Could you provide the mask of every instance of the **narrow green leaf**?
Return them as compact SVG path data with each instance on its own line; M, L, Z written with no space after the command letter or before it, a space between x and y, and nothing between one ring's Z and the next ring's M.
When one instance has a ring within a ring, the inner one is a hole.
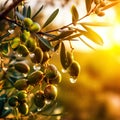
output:
M52 47L54 46L51 46L50 42L46 39L37 35L38 34L35 34L40 41L48 48L51 50L55 49Z
M82 25L87 31L82 30L78 29L77 30L83 35L89 39L97 44L102 45L103 45L103 40L99 34L98 34L90 28L86 26Z
M16 11L15 14L17 15L19 19L24 20L25 17L20 13Z
M74 4L71 8L72 17L72 21L75 26L76 24L77 20L78 22L79 16L76 6L75 8Z
M22 16L23 15L25 17L27 17L27 9L25 5L23 8Z
M61 39L63 39L68 36L74 33L76 31L74 30L68 30L70 31L66 31L60 32L62 33L49 41L55 41Z
M54 19L57 15L59 11L59 9L56 9L49 17L45 23L44 24L42 28L43 28L50 24Z
M36 17L41 11L43 8L43 4L38 10L32 17L32 19Z
M91 10L91 8L93 0L85 0L86 7L87 13Z
M29 6L27 10L27 17L30 18L31 18L31 7Z
M102 12L103 11L112 7L120 3L120 1L115 1L101 8Z
M67 58L65 46L63 42L61 44L60 56L60 60L61 64L64 69L67 69L68 65L67 67Z
M79 33L78 33L73 35L72 35L65 38L67 40L71 40L75 38L79 37L83 34Z
M99 26L100 27L106 26L104 27L109 26L111 26L113 24L106 22L84 22L80 23L80 25L84 25L97 27Z

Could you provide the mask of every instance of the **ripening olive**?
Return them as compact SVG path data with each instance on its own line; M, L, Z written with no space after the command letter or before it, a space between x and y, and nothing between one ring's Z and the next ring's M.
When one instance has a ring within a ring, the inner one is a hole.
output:
M43 76L43 72L41 71L34 71L36 72L32 72L28 77L28 84L33 85L37 84L42 80Z
M34 53L34 55L31 59L33 63L41 63L43 59L43 53L40 47L36 47L36 48L33 53Z
M30 32L26 30L22 30L24 31L20 34L20 38L22 42L26 42L26 40L28 40L30 36Z
M19 37L15 37L11 42L10 45L11 43L11 48L14 49L16 49L20 44L20 38Z
M19 90L23 90L27 88L28 87L27 83L27 79L22 79L18 80L14 83L14 87Z
M38 23L34 22L33 23L30 27L30 31L35 32L39 32L41 29L40 25Z
M18 97L16 96L11 96L8 100L8 104L13 107L14 107L18 106L19 102L18 101Z
M21 62L17 62L17 64L16 62L14 66L16 70L22 73L28 73L30 70L30 68L28 64Z
M42 63L43 64L48 61L48 60L50 57L48 52L44 52L43 54L43 58Z
M61 82L62 76L61 78L61 74L58 70L57 73L56 77L55 77L51 79L49 79L49 83L52 84L59 84Z
M33 52L35 50L36 44L35 40L31 37L27 40L26 40L25 44L27 48L30 52Z
M34 98L34 102L37 107L41 108L45 106L45 101L44 92L43 91L39 91L35 93Z
M29 52L26 46L22 44L20 44L17 49L18 54L23 55L21 56L26 57L29 53Z
M26 102L27 96L27 92L24 90L20 90L22 91L18 91L17 95L19 103L20 102Z
M100 2L100 0L94 0L95 5L96 4L99 4Z
M24 103L20 103L18 107L19 112L22 114L27 115L29 111L29 107L27 103L25 101Z
M46 77L50 79L55 78L57 74L57 70L58 71L55 65L53 64L49 64L46 69Z
M69 71L67 72L71 75L69 76L74 76L75 77L76 76L77 77L80 71L80 66L78 62L77 61L73 61L70 66L69 66L67 70Z
M33 23L33 22L31 18L26 18L28 17L24 18L23 23L24 21L24 25L27 27L30 27Z
M44 95L47 101L48 100L55 100L57 96L57 88L53 85L50 84L46 86L44 90Z

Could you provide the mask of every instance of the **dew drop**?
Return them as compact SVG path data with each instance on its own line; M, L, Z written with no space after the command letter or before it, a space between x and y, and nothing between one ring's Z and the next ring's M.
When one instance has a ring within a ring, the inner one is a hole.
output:
M15 33L14 32L14 30L12 29L7 31L11 34Z
M68 71L64 69L60 70L63 72L61 73L66 73Z
M27 73L23 73L23 76L26 77L27 77L28 74Z
M41 69L41 65L39 64L35 64L33 67L33 69L37 71Z
M72 76L71 76L69 80L70 80L71 83L76 83L77 79L76 77Z
M35 54L33 53L31 53L29 54L31 58L35 56Z
M47 105L51 103L51 100L45 100L45 102Z

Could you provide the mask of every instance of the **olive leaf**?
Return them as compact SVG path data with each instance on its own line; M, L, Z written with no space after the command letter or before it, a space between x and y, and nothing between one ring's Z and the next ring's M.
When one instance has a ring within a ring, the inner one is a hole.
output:
M51 46L50 42L46 39L37 35L38 34L35 34L38 39L48 48L51 50L53 50L53 46Z
M79 23L83 25L92 26L97 27L95 26L99 27L97 26L101 27L106 26L104 27L108 26L111 26L113 24L106 22L81 22L83 23Z
M79 16L76 6L75 8L74 4L71 8L72 18L72 22L75 26L77 21L78 21L79 17Z
M119 2L120 4L120 1L115 1L111 3L107 5L106 5L100 9L103 11L112 7L118 4Z
M70 59L70 55L69 57L68 52L65 47L64 43L62 41L61 45L60 56L60 60L61 64L64 69L67 69L71 63L71 61L72 55Z
M91 9L91 7L93 0L85 0L86 8L86 9L88 13Z
M59 9L56 9L49 17L47 20L44 24L42 28L46 27L46 26L52 22L57 15L59 11Z
M29 6L27 10L27 17L30 18L31 18L31 7Z
M51 41L57 41L55 40L63 39L68 36L74 33L76 31L74 30L70 30L68 31L64 31L62 32L57 36L50 40Z
M43 4L38 10L32 17L32 19L36 17L41 11L43 8Z
M8 43L4 43L0 45L0 50L2 53L2 54L6 56L8 53L9 55L10 49L10 47Z
M24 20L25 17L19 12L17 10L15 13L20 20Z
M103 45L103 41L100 35L98 34L90 28L82 24L81 24L87 31L82 30L78 29L77 30L83 35L92 41L96 43L96 44Z
M22 16L23 15L25 18L27 15L27 9L25 5L23 8Z

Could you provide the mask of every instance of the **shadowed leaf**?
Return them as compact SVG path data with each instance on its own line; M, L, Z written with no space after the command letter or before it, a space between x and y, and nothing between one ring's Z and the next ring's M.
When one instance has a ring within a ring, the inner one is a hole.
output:
M120 3L120 1L115 1L101 8L102 12L103 11L112 7Z
M51 50L53 50L53 48L48 40L44 38L39 36L36 34L37 38L47 47Z
M68 36L72 34L74 34L72 33L76 31L74 30L70 30L68 31L64 31L59 35L49 41L55 41L61 39L63 39Z
M82 25L87 31L82 30L78 29L77 30L83 35L89 39L97 44L102 45L103 45L103 41L101 37L98 35L100 34L98 34L90 28L84 25Z
M32 17L32 19L36 17L41 11L43 8L43 4L39 9Z
M64 69L67 69L68 65L67 67L67 58L65 46L63 42L61 44L60 56L60 60L61 64Z
M30 18L31 18L31 7L29 6L27 10L27 17Z
M93 1L94 0L85 0L86 8L86 9L88 13L91 9L91 5Z
M52 22L57 15L59 11L59 9L56 9L50 16L44 24L42 28L46 27L46 26Z
M74 4L71 8L72 17L72 21L75 26L76 24L77 20L78 22L79 16L76 6L75 8Z

